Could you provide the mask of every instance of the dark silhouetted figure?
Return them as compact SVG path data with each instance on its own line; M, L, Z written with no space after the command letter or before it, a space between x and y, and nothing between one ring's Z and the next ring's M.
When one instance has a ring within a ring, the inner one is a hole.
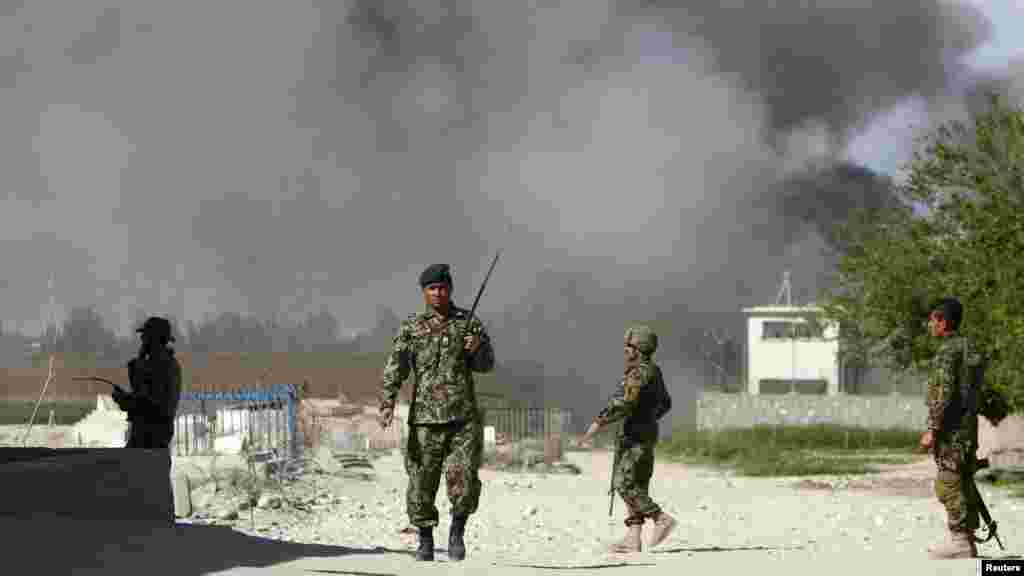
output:
M141 345L137 356L127 363L131 393L115 388L113 398L120 408L126 412L130 426L129 437L125 448L138 448L165 451L167 460L168 489L171 500L171 521L174 522L173 491L170 482L171 457L169 446L174 433L174 423L181 392L181 367L170 345L174 340L170 323L164 317L150 317L136 330L140 335Z

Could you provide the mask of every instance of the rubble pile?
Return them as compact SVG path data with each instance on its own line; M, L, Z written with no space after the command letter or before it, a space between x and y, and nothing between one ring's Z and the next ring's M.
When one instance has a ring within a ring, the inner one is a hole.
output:
M127 431L129 427L126 413L120 410L109 396L100 395L97 399L97 407L84 418L76 423L70 431L70 443L86 447L121 447L125 445Z
M484 465L485 469L508 472L522 472L546 474L560 474L577 475L581 473L581 469L576 465L563 459L552 460L550 453L547 455L542 451L514 445L507 447L499 446L494 450L485 452Z
M187 504L182 504L180 513L189 512L183 521L190 523L231 525L240 530L253 531L265 536L293 540L317 540L313 537L317 527L329 518L343 516L357 519L367 515L365 504L344 493L352 481L365 481L376 479L371 453L336 452L321 446L311 458L287 462L287 470L279 470L270 462L261 474L234 468L217 474L188 488L190 495Z

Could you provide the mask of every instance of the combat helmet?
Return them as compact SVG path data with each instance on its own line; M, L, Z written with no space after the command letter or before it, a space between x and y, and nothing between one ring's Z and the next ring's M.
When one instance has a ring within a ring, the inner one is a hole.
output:
M633 344L643 355L648 356L652 355L656 351L658 344L658 338L655 332L649 327L645 325L634 325L627 329L624 337L625 342Z

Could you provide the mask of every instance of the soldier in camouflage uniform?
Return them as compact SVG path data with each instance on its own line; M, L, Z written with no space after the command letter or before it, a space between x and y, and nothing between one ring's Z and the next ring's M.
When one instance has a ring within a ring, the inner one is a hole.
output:
M625 523L628 532L623 540L612 545L611 550L617 553L640 552L642 529L646 519L653 520L654 530L648 545L654 547L661 543L676 526L676 520L661 509L650 497L648 491L654 467L654 450L659 434L658 420L671 409L671 400L667 392L660 368L651 359L657 347L657 335L647 326L634 326L626 331L624 341L625 370L622 381L606 407L600 412L580 441L580 445L587 445L598 430L623 419L623 425L617 440L613 481L615 489L626 505L628 513Z
M921 438L922 448L932 451L937 467L937 474L934 486L936 496L947 512L948 539L944 543L928 548L932 558L977 558L974 534L979 525L979 512L971 491L978 445L978 418L976 410L965 403L963 394L969 391L961 386L963 378L962 366L965 360L971 364L979 362L979 355L967 349L971 346L957 333L962 317L962 306L955 298L945 298L934 307L929 319L930 333L941 341L931 369L926 400L928 409L927 430Z
M451 304L452 279L448 265L436 264L425 269L419 280L426 304L425 310L403 321L393 342L393 347L384 370L379 411L381 427L390 426L400 387L411 373L414 381L413 397L409 413L409 436L406 448L405 464L409 479L407 494L407 511L411 524L419 530L418 560L434 560L433 530L438 524L438 512L435 502L443 467L445 473L447 494L452 506L452 517L448 551L450 559L461 560L465 557L464 533L468 517L476 511L481 492L478 470L482 462L483 432L472 372L486 373L493 369L495 360L489 337L478 319L468 317L470 312Z

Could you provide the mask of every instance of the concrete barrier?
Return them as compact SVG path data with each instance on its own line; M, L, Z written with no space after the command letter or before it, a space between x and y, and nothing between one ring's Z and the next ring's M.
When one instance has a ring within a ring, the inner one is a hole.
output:
M173 511L169 462L166 452L137 449L78 449L0 448L0 473L4 489L0 494L0 517L14 517L34 520L45 517L66 517L95 520L126 520L152 522L158 525L168 525Z

